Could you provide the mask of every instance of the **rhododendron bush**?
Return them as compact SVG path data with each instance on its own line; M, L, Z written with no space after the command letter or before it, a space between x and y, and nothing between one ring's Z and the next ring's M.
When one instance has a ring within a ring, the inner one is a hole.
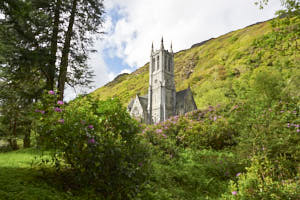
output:
M103 194L107 197L113 198L115 194L124 199L135 194L139 190L139 186L146 180L148 171L148 155L145 145L140 142L137 138L137 134L140 128L137 122L132 119L117 99L112 99L105 101L97 101L86 98L82 102L80 98L66 106L63 101L56 101L56 96L52 90L45 97L37 106L35 128L38 135L37 139L39 145L45 147L54 151L53 159L58 170L72 169L79 183L86 183L98 186Z

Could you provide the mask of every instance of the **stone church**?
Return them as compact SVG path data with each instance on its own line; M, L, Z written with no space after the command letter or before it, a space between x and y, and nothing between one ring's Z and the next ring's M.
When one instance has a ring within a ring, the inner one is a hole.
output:
M163 38L161 41L161 46L159 50L154 51L152 43L152 48L151 52L149 70L149 85L148 94L142 96L136 95L135 99L132 99L128 106L128 110L130 115L138 119L142 122L149 124L157 123L166 120L172 116L177 115L181 115L186 113L197 109L191 90L188 88L184 90L176 92L175 86L174 75L174 54L172 48L172 43L170 51L164 49Z

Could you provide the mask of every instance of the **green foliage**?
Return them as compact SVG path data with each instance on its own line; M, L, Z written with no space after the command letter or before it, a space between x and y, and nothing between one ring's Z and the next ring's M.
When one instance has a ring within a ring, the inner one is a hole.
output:
M169 199L195 200L206 199L216 199L227 189L227 181L232 177L242 168L237 162L237 158L232 154L225 152L218 152L209 150L195 151L191 149L184 149L186 150L181 150L177 156L172 156L168 155L162 156L157 156L153 158L154 164L154 172L151 176L150 182L146 185L144 190L140 193L136 199L156 199L160 200Z
M51 103L57 97L51 94L47 94L44 103L39 105L37 116L39 119L36 123L36 130L39 136L38 140L40 144L54 150L53 160L55 161L55 166L59 171L68 169L73 171L73 176L78 183L83 185L87 184L98 188L99 192L106 198L121 199L127 199L134 196L139 191L141 186L147 179L150 168L148 159L149 155L144 144L137 138L137 133L139 129L137 122L132 119L117 99L112 99L105 101L96 101L92 100L84 101L79 100L65 107L62 101Z
M251 166L247 168L247 172L242 174L237 174L237 178L231 181L229 189L227 193L223 195L223 199L252 199L256 200L265 199L298 199L300 194L299 179L299 173L297 177L295 173L293 173L285 166L286 162L285 158L277 158L277 160L273 162L263 155L255 156L251 159Z

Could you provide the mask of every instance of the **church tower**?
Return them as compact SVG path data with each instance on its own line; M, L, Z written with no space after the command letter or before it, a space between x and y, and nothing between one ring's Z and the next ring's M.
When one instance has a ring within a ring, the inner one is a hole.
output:
M163 121L174 115L175 115L176 99L176 94L174 76L174 56L172 48L172 43L170 51L164 49L163 38L161 41L161 46L159 50L154 51L152 43L152 46L150 59L149 72L149 80L148 101L148 105L147 109L148 115L148 124L157 123Z

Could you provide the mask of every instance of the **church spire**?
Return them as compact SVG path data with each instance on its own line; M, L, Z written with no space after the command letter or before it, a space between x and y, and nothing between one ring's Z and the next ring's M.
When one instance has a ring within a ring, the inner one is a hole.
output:
M154 52L154 48L153 43L152 41L151 52L151 56Z
M161 49L163 50L164 49L163 38L162 36L161 43Z
M172 43L171 41L170 52L173 53L172 44Z

